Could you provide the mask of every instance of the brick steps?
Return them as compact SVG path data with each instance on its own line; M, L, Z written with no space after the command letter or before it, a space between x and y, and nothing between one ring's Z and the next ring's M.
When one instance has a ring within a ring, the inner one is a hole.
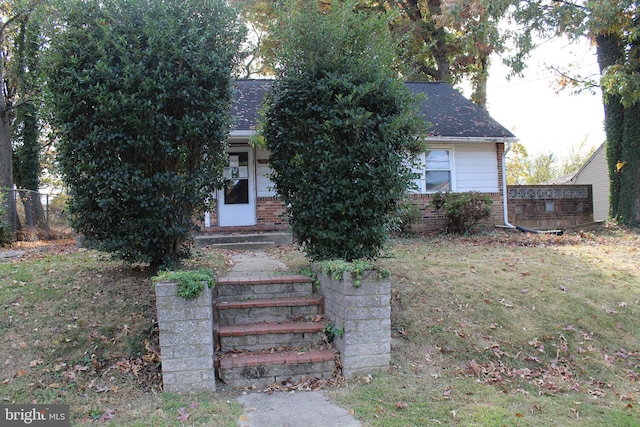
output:
M318 322L266 322L264 323L241 324L235 325L221 326L218 331L221 338L228 337L235 337L251 335L280 334L299 334L319 332L324 329L324 323Z
M324 300L320 297L291 297L274 299L273 298L237 301L217 301L216 306L219 322L226 324L232 324L251 323L258 319L264 322L279 322L297 320L304 318L311 318L319 313L323 312L322 305Z
M313 293L313 286L310 278L302 275L260 276L230 277L218 279L214 290L217 294L214 299L215 337L217 349L217 369L219 378L228 384L236 387L261 386L283 381L299 381L304 377L328 378L334 375L336 353L327 347L323 339L324 299Z
M217 297L223 300L233 300L237 301L253 299L263 299L289 297L307 297L311 295L313 291L313 286L308 276L300 275L289 275L285 276L252 276L230 277L218 278L215 289Z
M231 383L237 387L245 387L260 384L280 383L284 381L291 381L298 382L305 377L326 378L332 375L335 365L336 353L332 350L312 350L307 352L301 351L294 351L262 354L258 353L252 353L233 355L218 359L218 366L221 380L227 383Z
M242 309L265 307L299 306L316 305L320 305L322 301L322 297L303 298L305 297L293 297L289 298L280 298L276 300L270 299L260 299L240 301L219 301L215 307L219 310Z

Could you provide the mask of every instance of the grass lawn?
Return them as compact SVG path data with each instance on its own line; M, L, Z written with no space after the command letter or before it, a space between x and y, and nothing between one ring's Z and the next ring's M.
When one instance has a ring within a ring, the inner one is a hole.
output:
M533 236L502 233L476 237L420 237L394 241L380 262L392 272L392 364L388 373L351 379L344 386L327 390L334 401L348 409L367 426L579 426L640 426L640 235L633 231L610 228L593 232L554 236ZM5 403L65 403L71 406L72 425L95 423L116 426L235 426L242 408L234 401L238 391L229 390L195 395L162 394L157 339L149 273L143 266L123 264L95 251L77 250L71 242L46 248L14 247L29 252L23 257L0 260L0 332L4 345L0 347L0 399ZM225 253L202 251L187 266L225 271ZM308 265L303 255L293 248L280 248L270 251L296 271ZM177 420L184 412L191 414L185 422Z

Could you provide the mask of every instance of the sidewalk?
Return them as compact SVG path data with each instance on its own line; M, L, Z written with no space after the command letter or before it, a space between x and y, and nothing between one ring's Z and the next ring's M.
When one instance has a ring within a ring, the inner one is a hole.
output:
M241 396L236 400L245 407L245 412L238 422L239 427L360 427L362 424L354 419L348 411L331 403L323 391L305 391L299 392L252 393Z
M323 391L303 391L297 392L247 393L241 396L236 400L244 406L244 412L238 421L239 427L361 427L361 423L353 418L349 411L331 403ZM232 265L228 275L234 277L242 276L267 275L286 270L286 265L262 251L248 252L235 252L231 257Z

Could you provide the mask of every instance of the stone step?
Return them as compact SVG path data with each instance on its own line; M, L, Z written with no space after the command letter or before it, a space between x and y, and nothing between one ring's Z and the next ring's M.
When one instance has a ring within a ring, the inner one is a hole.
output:
M237 300L260 299L295 297L304 297L313 294L313 285L310 277L303 275L283 275L281 276L250 276L228 277L218 278L214 290L217 300Z
M257 320L264 322L278 322L300 320L311 320L317 316L322 315L323 311L323 301L322 297L287 297L289 298L269 299L260 299L237 301L218 301L215 305L215 311L219 325L234 325L245 323L251 323Z
M305 378L314 378L325 379L334 376L336 354L332 350L313 350L309 351L295 351L272 353L255 353L226 355L217 359L218 376L224 383L238 387L264 387L270 384L280 383L284 381L299 382Z
M195 248L200 248L208 246L228 249L249 250L261 249L276 245L288 245L292 244L292 233L275 233L248 233L250 234L238 233L210 234L199 234L194 237ZM267 244L261 246L260 243Z
M217 337L220 351L224 353L231 351L259 351L265 349L282 346L293 347L302 347L316 345L323 342L323 331L325 327L325 322L278 322L274 323L267 322L263 323L253 323L218 326Z
M263 242L247 242L227 243L223 243L204 245L214 249L218 249L238 251L256 251L265 250L276 246L276 242L270 242L267 241Z

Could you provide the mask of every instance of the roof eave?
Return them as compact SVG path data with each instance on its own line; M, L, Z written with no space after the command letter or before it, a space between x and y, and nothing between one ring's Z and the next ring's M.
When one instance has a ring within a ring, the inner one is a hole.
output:
M228 138L230 142L238 142L244 140L246 140L250 138L256 134L256 131L252 130L232 130L229 134Z
M440 143L457 143L461 142L468 143L513 143L519 140L517 137L462 137L454 136L456 137L442 136L427 136L424 138L425 142Z

